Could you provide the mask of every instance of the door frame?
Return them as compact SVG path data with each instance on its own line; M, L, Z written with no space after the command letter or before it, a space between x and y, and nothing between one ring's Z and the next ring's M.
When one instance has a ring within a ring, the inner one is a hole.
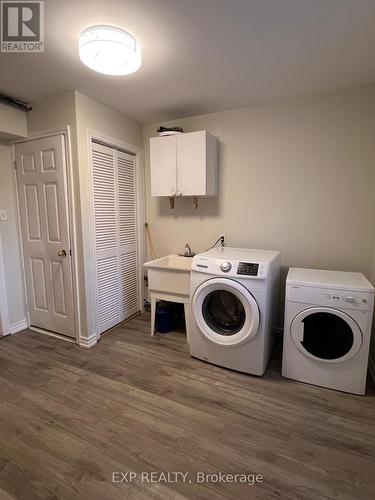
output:
M22 237L21 223L17 180L15 146L19 144L58 135L64 135L66 167L65 175L66 179L68 222L68 228L70 247L72 251L71 260L71 269L73 296L75 340L78 345L81 333L81 312L79 302L79 277L77 257L77 221L75 215L76 211L72 153L71 148L71 134L70 125L60 127L45 129L30 133L27 138L20 140L12 141L11 145L12 147L13 179L13 187L16 204L16 215L21 255L24 287L27 308L26 315L28 326L30 329L30 321L26 282ZM44 332L65 339L65 337L53 332ZM38 331L45 331L39 328L34 328ZM72 340L67 338L65 340Z
M91 129L86 129L86 164L87 186L81 186L81 199L83 231L87 230L87 236L83 238L84 255L88 257L84 262L85 268L86 304L87 311L93 312L93 314L88 314L88 330L93 332L97 342L100 338L98 319L98 308L97 291L95 287L95 274L94 272L96 260L94 218L94 208L92 166L92 140L97 141L108 147L117 148L121 149L135 155L136 203L136 207L138 270L138 296L140 311L144 312L143 265L146 259L145 250L145 198L144 175L143 148L113 138ZM82 187L86 192L85 203L82 203ZM91 316L91 325L89 322Z
M0 322L1 330L0 337L2 337L10 334L11 332L9 317L8 303L7 296L7 292L5 278L5 272L3 256L1 234L0 235Z

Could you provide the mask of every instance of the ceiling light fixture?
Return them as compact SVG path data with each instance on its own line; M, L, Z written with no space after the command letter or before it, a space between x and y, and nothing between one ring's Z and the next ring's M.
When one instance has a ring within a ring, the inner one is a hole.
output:
M141 65L141 48L135 37L126 31L117 27L107 26L93 26L83 31L80 36L79 41L79 53L81 61L87 66L97 72L109 75L128 75L137 71Z

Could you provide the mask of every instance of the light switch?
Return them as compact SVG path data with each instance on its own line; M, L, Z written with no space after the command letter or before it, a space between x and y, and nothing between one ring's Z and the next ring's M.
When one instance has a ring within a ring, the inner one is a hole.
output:
M7 213L6 209L0 209L0 221L5 221L9 220L7 218Z

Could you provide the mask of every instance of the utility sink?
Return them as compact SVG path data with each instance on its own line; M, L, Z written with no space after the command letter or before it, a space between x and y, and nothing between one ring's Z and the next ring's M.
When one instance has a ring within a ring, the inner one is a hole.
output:
M171 254L164 257L145 263L144 265L146 268L163 269L169 269L179 271L190 271L192 263L192 258L188 257L180 256L176 254Z
M171 254L161 258L150 261L144 264L148 271L148 282L150 292L159 292L167 294L183 296L189 296L190 278L190 273L193 258L180 256L176 254Z
M191 267L193 259L189 257L180 256L176 254L171 254L144 264L148 274L148 284L151 302L151 335L154 335L155 328L156 302L162 300L180 303L184 304L187 339L189 344L189 333L190 329L189 325L190 301L190 277Z

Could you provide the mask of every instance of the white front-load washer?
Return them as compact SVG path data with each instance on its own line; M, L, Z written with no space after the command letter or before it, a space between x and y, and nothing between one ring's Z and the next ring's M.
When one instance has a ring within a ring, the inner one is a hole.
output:
M276 319L278 300L280 252L219 247L197 255L193 259L190 283L190 291L191 303L189 323L190 337L190 352L192 356L220 366L251 374L262 375L266 368L272 349L272 329Z
M360 273L290 268L287 276L282 368L282 375L288 378L324 387L357 394L364 394L365 390L374 299L374 288L364 276Z

